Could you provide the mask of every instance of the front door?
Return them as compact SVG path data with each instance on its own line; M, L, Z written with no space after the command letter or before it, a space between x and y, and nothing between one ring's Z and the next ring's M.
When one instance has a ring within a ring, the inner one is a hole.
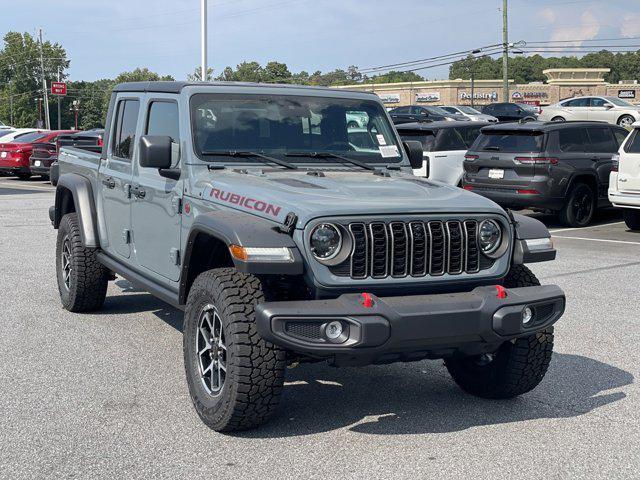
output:
M135 150L136 131L140 101L136 98L122 98L117 101L111 129L110 141L106 157L101 162L98 175L101 201L103 205L104 223L106 231L107 244L101 246L109 253L129 258L130 254L131 234L131 204L130 191L132 179L132 161Z
M141 268L175 281L179 278L181 258L180 244L182 181L161 177L157 169L140 167L136 161L132 191L132 220L135 255L136 261ZM171 137L174 143L174 159L172 167L179 167L180 162L179 155L180 132L178 103L168 95L156 95L146 100L144 130L143 135L166 135Z
M602 98L596 97L592 97L590 101L590 107L588 108L588 112L587 119L591 121L599 121L611 123L615 123L615 111L611 103Z

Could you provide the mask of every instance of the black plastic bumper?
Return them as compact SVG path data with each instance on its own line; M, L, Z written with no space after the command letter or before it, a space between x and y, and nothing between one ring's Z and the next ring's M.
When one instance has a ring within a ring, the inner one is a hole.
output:
M345 294L336 299L262 303L256 307L256 319L258 331L266 340L292 351L316 357L333 357L339 364L362 364L393 361L443 357L459 351L470 354L492 351L504 341L527 335L554 324L564 312L565 298L563 291L556 285L506 289L506 298L498 298L496 286L479 287L470 292L462 293L379 298L372 295L373 305L367 309L360 294ZM335 321L341 322L343 334L333 342L327 335L327 325ZM534 317L524 326L522 319L525 307L530 307Z
M6 174L13 175L26 174L30 173L30 169L28 167L20 166L15 166L17 167L11 166L12 167L6 166L0 166L0 174Z

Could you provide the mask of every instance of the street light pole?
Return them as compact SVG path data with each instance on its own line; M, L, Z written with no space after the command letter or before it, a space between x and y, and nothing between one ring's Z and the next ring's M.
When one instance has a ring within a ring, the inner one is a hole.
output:
M471 65L471 75L470 73L471 81L471 108L474 108L474 92L475 70L475 66L477 59L476 57L473 57ZM475 49L471 52L473 56L474 55L481 52L481 49Z
M43 50L42 29L39 29L40 53L40 57L42 80L42 84L44 100L45 126L46 130L50 130L50 123L49 112L48 97L47 86L45 76L43 54Z
M57 118L58 130L61 130L61 99L59 94L57 97ZM57 81L60 82L60 67L58 67L58 72Z
M508 50L509 46L508 41L508 19L507 0L503 0L503 7L502 11L503 15L503 102L509 102L509 94L508 71Z
M207 0L201 0L201 81L206 81L207 77L207 11Z

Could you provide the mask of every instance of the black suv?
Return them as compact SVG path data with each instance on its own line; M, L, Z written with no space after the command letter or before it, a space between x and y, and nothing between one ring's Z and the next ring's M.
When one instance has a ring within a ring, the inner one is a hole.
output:
M468 118L460 115L451 114L437 107L431 106L406 106L404 107L397 107L389 111L389 114L394 124L399 124L417 122L449 121L453 120L468 121Z
M482 107L481 113L497 117L500 122L515 122L519 121L526 122L537 120L538 114L536 108L530 105L514 103L493 103Z
M523 124L501 124L488 126L481 129L481 133L465 155L463 183L464 188L489 198L505 207L519 209L530 208L537 210L558 212L563 223L572 227L582 227L589 224L597 207L609 206L607 194L612 157L628 134L624 128L599 122L531 122Z

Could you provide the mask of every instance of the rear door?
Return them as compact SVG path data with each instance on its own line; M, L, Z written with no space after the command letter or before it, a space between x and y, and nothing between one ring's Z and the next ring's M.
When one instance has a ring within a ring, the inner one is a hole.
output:
M590 97L585 97L583 98L579 98L567 101L563 104L563 108L567 113L565 120L586 120L588 119L590 104ZM561 113L560 116L564 116Z
M117 97L107 157L101 160L98 177L100 182L100 198L103 204L103 208L98 210L103 212L108 244L103 247L107 252L129 258L131 250L131 202L132 160L137 154L136 141L139 137L137 131L140 106L140 97L132 93Z
M434 151L431 154L432 159L429 178L435 180L454 185L459 185L463 174L463 166L464 158L468 148L479 134L480 126L469 127L462 126L454 128L446 128L441 130L436 142Z
M530 184L536 173L535 159L543 155L545 144L545 136L542 131L530 130L500 130L488 130L481 134L467 154L464 164L464 168L467 173L466 180L472 185L510 189L525 188Z
M137 160L134 164L134 175L132 191L132 221L135 256L137 264L144 269L174 281L178 280L180 269L180 244L182 181L169 179L160 176L157 168L142 168ZM174 160L171 168L179 168L180 125L179 120L179 107L175 98L170 95L154 94L146 99L145 103L142 135L155 135L170 136L173 142Z
M623 192L634 193L640 192L640 130L636 128L625 143L620 156L619 168L617 186L619 191Z
M607 192L612 162L612 156L617 152L618 148L611 127L607 126L590 127L586 128L592 149L590 159L592 162L592 166L596 171L598 179L598 196L601 198L607 196Z

